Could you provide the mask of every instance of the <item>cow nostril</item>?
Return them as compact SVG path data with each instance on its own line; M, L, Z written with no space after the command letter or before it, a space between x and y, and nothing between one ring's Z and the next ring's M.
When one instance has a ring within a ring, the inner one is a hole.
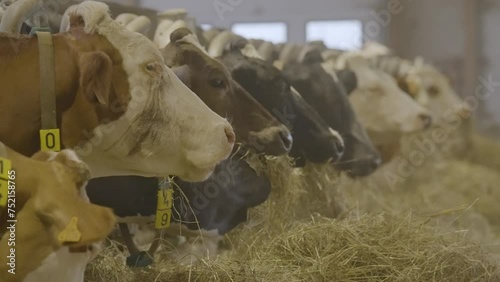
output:
M422 121L425 129L429 128L432 124L432 117L430 115L424 114L420 114L419 117Z
M281 131L280 132L280 136L284 146L287 151L291 149L293 142L292 136L291 136L290 132L283 130Z
M236 140L236 138L235 134L233 130L230 126L226 126L224 130L225 130L225 134L227 138L227 140L230 144L234 144Z

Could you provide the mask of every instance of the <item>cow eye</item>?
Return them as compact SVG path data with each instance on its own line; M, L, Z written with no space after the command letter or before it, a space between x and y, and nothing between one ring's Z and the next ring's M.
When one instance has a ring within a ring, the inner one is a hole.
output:
M213 80L209 80L211 81L209 82L211 86L218 88L224 88L225 85L223 80L219 79L211 79Z
M431 97L435 97L439 95L440 91L439 91L438 87L434 86L432 86L428 88L428 92Z
M148 64L147 63L146 68L148 71L153 71L155 68L154 64Z

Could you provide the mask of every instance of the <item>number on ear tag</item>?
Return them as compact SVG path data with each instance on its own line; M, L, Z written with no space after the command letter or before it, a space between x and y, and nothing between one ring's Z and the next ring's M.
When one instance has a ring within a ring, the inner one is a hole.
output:
M159 189L158 192L158 199L155 226L156 229L169 228L172 214L173 196L173 189Z
M41 150L44 151L48 151L59 152L61 149L60 134L60 130L58 129L49 129L47 130L40 130L40 134Z
M60 233L58 236L58 241L63 244L66 243L76 243L80 241L81 239L81 233L78 229L77 225L78 219L77 217L72 217L69 223L66 228L62 231Z

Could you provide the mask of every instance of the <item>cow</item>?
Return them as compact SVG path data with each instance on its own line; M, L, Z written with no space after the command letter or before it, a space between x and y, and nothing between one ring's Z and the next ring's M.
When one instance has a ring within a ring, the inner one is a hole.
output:
M1 220L0 225L0 254L4 261L0 266L0 271L3 282L23 281L28 282L42 281L61 282L83 282L84 271L89 260L96 255L101 243L112 230L116 220L112 210L89 203L84 188L90 176L88 168L72 150L64 150L58 153L37 152L32 158L25 157L0 143L0 157L10 160L12 167L10 173L8 209L0 207ZM17 221L7 222L7 217L14 214ZM6 260L9 256L16 258Z
M345 89L344 85L338 80L324 69L321 63L321 56L314 56L310 53L309 57L305 55L303 62L291 61L283 65L283 74L287 81L297 89L308 103L313 107L326 122L331 127L340 133L346 145L346 150L342 158L335 164L336 168L342 171L347 171L350 176L355 177L361 177L369 175L377 169L381 162L379 153L374 147L364 128L360 123L348 99L347 95L357 84L355 77L351 80L349 88Z
M171 34L171 41L162 51L166 62L170 67L184 68L181 75L188 86L218 114L230 116L236 129L237 142L251 145L253 139L257 138L256 152L276 155L287 154L292 144L290 134L287 128L281 124L239 85L233 81L227 69L220 63L209 57L203 50L192 33L186 29L180 29ZM227 224L226 228L218 231L221 235L233 228L238 224L244 222L247 209L263 202L267 197L270 191L269 181L263 176L259 176L243 161L234 156L231 160L224 161L216 170L216 174L208 181L190 185L177 179L176 184L191 203L198 202L197 193L206 194L204 189L220 179L221 173L228 178L219 185L223 186L208 200L210 205L199 209L208 216L200 225L204 230L214 229L211 220L215 220L220 225ZM113 208L122 223L149 222L156 212L158 179L127 176L120 177L106 177L91 180L87 188L88 194L93 203ZM123 235L128 248L132 255L129 260L133 261L140 252L130 240L126 227L122 224ZM173 210L178 211L184 206L177 199ZM225 202L226 199L238 199L238 202ZM226 213L220 214L219 209L226 209ZM254 194L246 193L251 190ZM118 199L116 193L121 194Z
M61 130L62 145L66 148L73 148L89 166L93 178L114 175L139 175L153 177L157 176L176 175L186 180L197 181L207 179L218 163L229 156L235 141L235 134L229 122L212 111L190 90L179 80L172 70L165 66L163 58L158 48L143 35L129 31L111 19L107 5L92 1L87 1L71 9L69 31L52 36L55 52L55 75L57 125ZM40 89L37 38L16 35L2 34L0 38L0 82L2 89L0 96L0 118L4 121L0 127L0 139L15 150L25 155L31 155L39 150L40 111L39 94Z
M271 190L270 182L266 176L257 174L244 160L236 156L230 159L225 160L217 166L214 172L207 181L195 183L175 179L171 226L161 233L172 236L185 236L190 243L201 235L206 244L185 252L179 250L178 258L183 259L182 255L189 253L205 254L207 246L216 246L211 248L210 256L217 255L217 244L225 234L247 220L248 209L261 204L268 198ZM157 195L159 179L133 176L126 176L122 177L106 177L92 180L87 187L87 191L92 203L112 208L120 222L135 223L145 226L154 220L156 212ZM131 239L127 229L122 235L131 254L127 261L129 265L139 264L143 263L145 252L140 252ZM191 245L185 244L182 249ZM115 195L120 195L118 199Z
M263 202L268 197L270 190L270 184L265 176L259 175L244 162L235 156L230 160L224 161L209 180L202 183L191 184L177 179L174 186L178 186L182 193L182 197L176 193L173 211L179 212L177 221L184 227L182 234L203 234L204 238L214 244L227 232L246 220L246 214L248 209ZM233 93L227 89L223 91L212 88L211 84L220 85L205 77L210 74L227 85L231 78L223 66L206 55L192 34L187 29L181 29L171 34L171 42L163 51L166 57L167 64L188 67L189 72L185 73L187 83L190 87L197 86L196 93L220 114L225 113L234 114L241 111L239 107L221 107L238 97L249 107L255 103L253 98ZM112 207L123 222L149 222L156 213L156 193L159 180L150 178L128 177L116 179L108 177L92 180L87 188L89 196L93 202L105 206ZM254 105L239 118L233 120L236 128L242 128L241 136L246 136L251 129L247 126L248 120L254 119L264 113ZM124 229L125 233L124 238L132 254L130 260L137 259L138 250L128 238L128 231ZM313 145L309 147L321 158L325 158L324 153ZM291 97L299 107L306 104L297 98L293 99L297 94ZM179 234L177 228L170 228L168 232L175 235ZM304 118L306 126L310 118L306 110ZM334 136L325 124L323 131ZM314 153L305 155L316 161ZM336 138L328 144L334 147ZM114 195L119 191L120 195L119 201ZM282 88L270 88L271 90L282 91ZM274 123L267 123L270 128L274 127ZM186 208L190 204L193 209ZM269 120L275 120L269 115ZM211 249L214 255L216 249ZM333 157L327 155L326 159ZM199 221L194 221L196 216Z
M269 111L276 116L279 120L290 128L294 142L289 155L296 159L297 166L303 166L306 160L315 163L322 163L339 160L344 152L344 142L337 132L329 127L310 106L305 103L300 94L291 87L284 79L280 71L271 64L257 58L245 56L242 52L249 44L244 40L239 39L229 43L230 49L218 59L230 70L232 77ZM224 48L225 42L211 42ZM214 53L223 53L218 50Z
M355 73L357 80L357 87L349 96L349 100L361 122L368 132L370 137L378 148L384 153L383 160L386 162L392 159L398 148L402 137L410 133L420 132L429 128L432 124L432 117L429 111L414 101L399 88L395 79L386 73L370 66L370 63L364 58L347 52L343 54L338 58L336 63L338 69L348 68Z
M292 146L293 140L288 129L273 116L234 80L225 66L208 55L198 41L193 33L184 27L175 31L170 35L171 39L170 43L161 51L166 63L170 67L183 68L182 81L193 91L213 110L221 116L227 116L235 127L236 139L237 143L247 144L258 152L276 156L288 153Z
M386 72L395 78L400 88L408 94L418 103L429 110L436 125L445 123L443 116L448 112L453 112L465 118L470 116L470 112L464 107L462 101L452 87L448 78L436 68L430 64L423 62L422 58L417 58L413 61L405 60L395 56L381 56L371 57L371 62L378 68Z

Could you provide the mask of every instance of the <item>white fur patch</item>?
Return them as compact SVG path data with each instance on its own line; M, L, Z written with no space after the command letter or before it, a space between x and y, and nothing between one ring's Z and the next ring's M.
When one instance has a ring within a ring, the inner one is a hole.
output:
M59 282L84 282L84 274L87 263L90 261L94 254L93 252L88 251L84 253L70 253L68 247L63 247L52 253L44 259L38 268L27 275L23 282L38 282L42 281Z
M345 146L344 140L341 136L340 133L329 127L329 130L332 135L333 135L341 142L342 146Z

